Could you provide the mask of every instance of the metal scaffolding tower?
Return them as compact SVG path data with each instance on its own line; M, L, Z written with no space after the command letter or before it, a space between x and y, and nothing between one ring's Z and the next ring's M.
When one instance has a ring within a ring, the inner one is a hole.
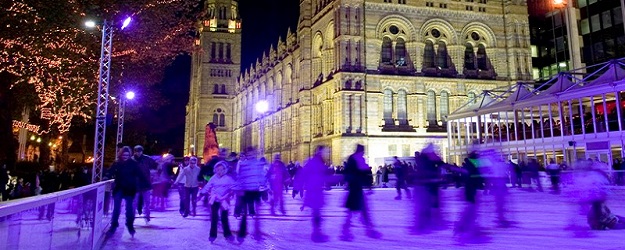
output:
M124 120L125 112L126 99L120 95L118 100L119 104L118 109L118 122L117 137L116 144L115 159L119 158L118 157L119 150L118 146L123 142L123 140Z
M92 175L92 183L101 181L104 159L105 144L106 124L106 120L108 104L110 75L113 35L113 25L108 21L104 21L102 28L102 35L101 52L99 73L98 94L95 130L95 136Z

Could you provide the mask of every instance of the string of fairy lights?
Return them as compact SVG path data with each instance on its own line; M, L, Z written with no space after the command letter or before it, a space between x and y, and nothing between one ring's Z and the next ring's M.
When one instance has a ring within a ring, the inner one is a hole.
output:
M73 120L78 117L87 120L91 120L97 87L99 55L99 39L98 34L81 29L80 25L74 21L87 16L84 6L73 0L63 3L68 9L59 10L58 18L49 18L51 13L43 13L42 9L46 8L47 1L36 1L11 0L2 4L6 14L0 18L0 72L7 72L17 77L11 88L21 84L28 84L34 87L37 104L35 110L39 111L44 122L36 133L40 135L54 131L60 134L69 132ZM118 12L125 7L132 7L132 13L142 16L138 34L131 36L117 36L115 42L113 73L111 78L120 78L112 83L121 83L121 72L119 65L124 65L124 77L136 77L142 81L140 84L150 85L159 81L163 70L179 53L191 51L193 36L188 34L194 29L195 15L179 15L179 13L194 13L200 1L192 0L130 0L102 11L109 14ZM120 86L111 86L115 89Z

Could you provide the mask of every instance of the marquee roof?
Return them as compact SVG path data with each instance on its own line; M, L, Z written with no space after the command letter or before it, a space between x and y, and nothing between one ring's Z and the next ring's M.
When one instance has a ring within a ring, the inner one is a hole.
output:
M502 91L501 89L497 89L489 91L485 91L475 99L470 101L449 115L449 119L455 119L498 112L510 111L519 108L544 104L565 100L578 98L618 91L625 90L625 58L613 60L600 64L587 67L566 72L561 72L537 88L533 88L534 82L519 82ZM578 75L585 75L585 77L579 79ZM498 92L502 94L493 94ZM590 71L592 73L584 73Z

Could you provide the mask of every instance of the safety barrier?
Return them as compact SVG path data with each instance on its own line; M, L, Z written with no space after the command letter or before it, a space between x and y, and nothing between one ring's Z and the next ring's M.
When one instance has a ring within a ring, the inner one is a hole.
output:
M69 190L4 202L0 202L0 250L33 249L70 249L74 250L83 249L99 250L110 222L109 214L110 192L113 180L109 180Z

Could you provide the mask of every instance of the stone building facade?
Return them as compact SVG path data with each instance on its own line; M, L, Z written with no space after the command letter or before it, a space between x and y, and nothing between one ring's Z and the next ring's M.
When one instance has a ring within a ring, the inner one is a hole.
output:
M280 39L253 65L239 73L240 55L240 20L235 12L238 2L231 0L208 0L206 5L224 9L226 20L216 19L217 27L212 29L215 18L210 16L200 24L201 36L196 42L198 53L194 54L192 85L187 113L185 152L200 154L205 125L209 122L218 123L217 134L220 145L238 151L247 146L259 146L261 131L264 135L263 152L267 157L280 152L285 160L301 161L309 156L318 144L330 145L333 164L341 164L359 143L366 145L369 163L378 165L387 156L408 156L432 141L446 154L446 116L484 91L510 85L519 80L528 80L531 76L530 38L526 4L524 0L489 1L485 0L300 0L300 15L297 30ZM214 50L220 51L220 43L229 44L231 60L213 60ZM268 100L270 108L266 114L259 114L253 107L260 100Z

